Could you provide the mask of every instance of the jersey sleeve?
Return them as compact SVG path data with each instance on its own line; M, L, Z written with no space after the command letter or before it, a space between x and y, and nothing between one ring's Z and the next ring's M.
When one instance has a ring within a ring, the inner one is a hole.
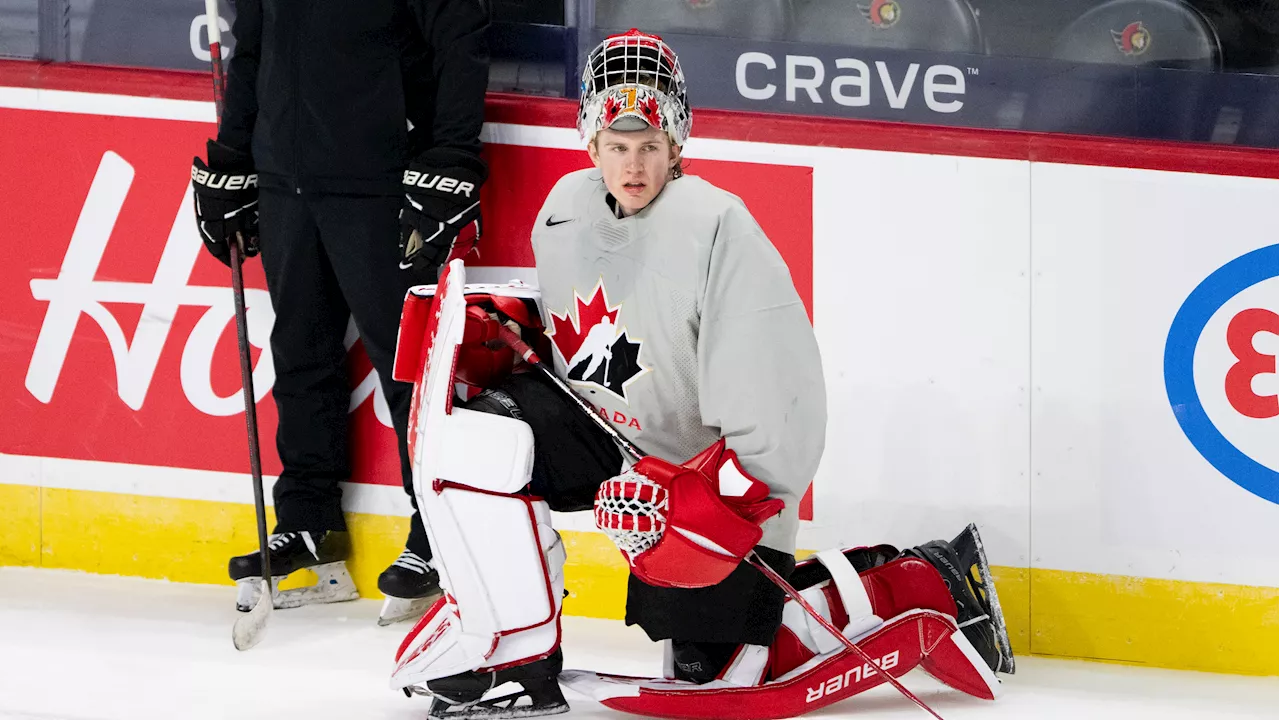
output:
M236 0L232 34L235 40L235 50L227 65L226 85L223 111L218 136L219 142L246 154L251 154L251 141L258 110L256 91L261 46L262 14L261 0Z
M413 62L405 71L429 74L429 77L408 80L415 87L431 87L435 92L431 133L432 145L478 153L480 149L479 137L484 117L484 101L488 80L490 60L486 37L490 24L489 3L475 0L411 0L410 6L423 37L430 47L429 62Z
M699 402L704 425L718 428L749 473L768 484L773 495L784 499L793 513L816 471L825 443L826 407L823 371L815 335L784 260L745 208L737 205L720 224L711 251L702 303L698 347Z

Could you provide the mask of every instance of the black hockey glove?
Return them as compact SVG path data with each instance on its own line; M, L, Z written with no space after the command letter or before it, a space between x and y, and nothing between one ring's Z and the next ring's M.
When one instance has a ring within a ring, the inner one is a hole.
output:
M480 189L488 174L487 166L481 158L469 152L444 148L426 150L414 160L404 174L402 182L405 199L400 215L400 268L407 269L429 270L438 267L452 256L463 257L474 247L480 236Z
M244 257L252 257L259 253L258 222L258 176L254 171L251 156L209 139L207 145L208 165L198 157L193 158L192 177L197 225L204 244L210 253L224 264L230 266L230 242L234 242L238 234L241 239Z

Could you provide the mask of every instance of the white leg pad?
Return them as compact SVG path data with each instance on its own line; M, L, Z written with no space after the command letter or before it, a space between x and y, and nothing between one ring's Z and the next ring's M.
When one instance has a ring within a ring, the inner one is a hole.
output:
M402 647L391 686L399 688L468 671L496 669L546 657L559 646L559 619L563 590L564 545L551 524L550 508L545 501L520 494L529 483L534 449L532 431L524 421L452 407L452 371L465 310L461 290L461 262L455 261L434 300L435 328L422 381L415 385L415 410L411 429L415 495L425 524L446 597L413 629Z
M444 608L415 632L418 644L437 646L421 651L412 646L394 677L401 687L466 671L492 669L546 656L558 647L565 550L559 534L552 527L549 507L545 501L502 491L528 484L527 464L519 456L532 456L532 438L527 425L519 420L456 409L452 417L465 417L470 434L443 432L448 441L435 448L442 455L441 466L459 468L459 475L474 484L464 484L443 475L429 486L416 488L441 582L449 595ZM507 437L496 446L512 452L492 452L473 466L457 456L476 455L477 446L505 433ZM513 479L512 471L494 460L505 457L525 466L523 482Z

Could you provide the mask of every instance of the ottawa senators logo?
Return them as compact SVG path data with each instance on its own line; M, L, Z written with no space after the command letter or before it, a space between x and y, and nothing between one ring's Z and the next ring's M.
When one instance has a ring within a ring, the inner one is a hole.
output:
M1151 34L1140 21L1128 24L1122 31L1111 31L1112 38L1120 52L1127 56L1133 56L1140 55L1146 52L1150 45Z
M561 315L551 311L552 325L546 332L567 369L568 379L573 384L592 386L608 392L627 403L626 387L651 368L642 365L639 359L643 343L630 338L625 327L620 326L618 319L622 306L610 306L602 279L586 301L574 292L574 306Z
M895 0L873 0L870 5L857 5L859 9L865 18L877 29L886 29L896 24L901 17L901 8Z

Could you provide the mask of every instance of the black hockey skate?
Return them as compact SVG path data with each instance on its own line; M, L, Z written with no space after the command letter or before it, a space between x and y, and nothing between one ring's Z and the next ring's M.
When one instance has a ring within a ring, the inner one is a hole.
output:
M939 572L956 602L958 613L957 622L965 635L993 672L1014 674L1015 664L1008 634L988 562L978 530L972 523L949 543L938 539L907 550L902 554L918 557L927 561Z
M273 607L279 609L290 608L310 604L339 602L357 599L358 593L344 563L350 552L349 533L341 531L299 531L271 535L268 544L272 577ZM237 610L247 612L253 608L261 591L261 553L256 550L252 553L232 558L229 563L229 575L237 584ZM282 591L278 589L279 583L290 574L303 569L309 569L317 575L318 581L314 585Z
M565 713L570 709L556 680L563 667L562 651L558 648L549 658L495 672L469 672L426 682L426 687L419 685L403 689L407 697L415 693L434 697L427 720L461 720L535 717ZM515 683L519 688L506 693L506 683Z
M442 595L439 575L429 562L407 548L378 578L378 588L386 597L378 622L381 627L401 621L420 618Z

